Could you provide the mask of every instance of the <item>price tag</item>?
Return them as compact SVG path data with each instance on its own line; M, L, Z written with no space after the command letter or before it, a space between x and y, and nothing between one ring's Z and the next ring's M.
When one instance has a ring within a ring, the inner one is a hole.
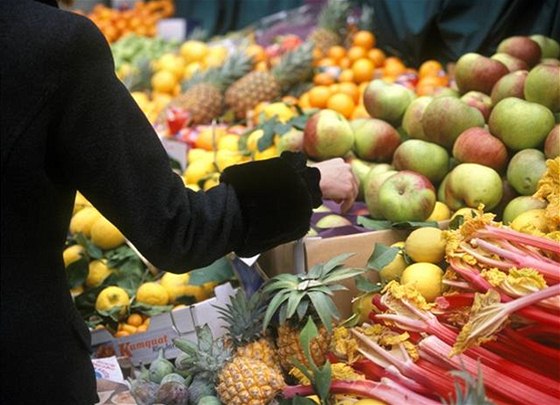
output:
M166 138L160 138L164 148L170 158L178 162L181 168L181 172L185 170L187 162L186 155L187 157L187 146L185 143L176 141Z
M157 24L157 35L162 38L166 40L175 40L181 42L185 40L187 31L187 21L182 18L169 18L160 20Z

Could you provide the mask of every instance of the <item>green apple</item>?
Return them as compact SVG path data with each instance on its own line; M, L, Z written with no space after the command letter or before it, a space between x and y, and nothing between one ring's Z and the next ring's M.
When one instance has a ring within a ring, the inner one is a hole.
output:
M451 210L455 211L464 207L477 208L480 204L484 204L485 210L491 210L499 204L503 195L503 188L502 181L499 174L492 168L482 165L474 163L462 163L455 167L449 174L445 182L445 202Z
M327 109L323 109L311 116L308 120L304 129L303 144L303 149L307 156L313 159L320 161L336 157L344 157L351 151L354 141L354 133L349 123L344 116L333 110Z
M358 180L359 186L359 191L358 195L357 200L364 200L364 187L368 173L374 165L373 163L367 162L358 158L353 158L350 162L351 168L354 174Z
M398 170L409 170L417 172L425 176L434 184L438 184L445 176L449 170L449 154L445 148L434 143L418 139L409 139L401 144L396 150L393 156L393 166Z
M423 130L422 123L422 117L425 110L428 105L434 98L430 96L422 96L412 101L406 110L402 122L402 127L410 138L421 139L426 140L426 136Z
M545 208L547 204L546 202L535 198L531 196L518 196L513 199L508 203L504 209L502 217L502 222L507 225L520 214L524 212L532 209L536 209Z
M523 149L525 150L518 151L509 161L507 169L507 180L520 195L531 195L536 192L538 182L546 170L546 159L544 154L542 151L535 149Z
M560 111L560 66L548 64L539 64L530 70L525 81L524 90L524 98L528 101L537 103L546 107L555 113Z
M349 226L353 224L346 218L340 215L336 214L328 214L317 221L315 227L323 229L334 228L338 227Z
M384 181L398 172L392 169L389 169L383 172L377 172L374 167L370 172L367 177L364 187L364 199L371 217L375 219L382 219L384 218L379 205L379 190Z
M537 42L541 49L541 59L552 58L556 59L560 58L560 45L555 39L542 35L537 34L535 35L531 35L530 37L533 41Z
M399 84L387 82L380 79L375 79L369 83L364 92L363 101L364 106L368 113L374 118L380 119L385 121L396 127L400 126L404 114L408 106L415 98L415 93L411 90Z

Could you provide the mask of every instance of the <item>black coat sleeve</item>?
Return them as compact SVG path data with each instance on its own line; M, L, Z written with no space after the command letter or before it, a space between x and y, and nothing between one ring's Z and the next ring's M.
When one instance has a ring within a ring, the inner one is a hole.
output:
M221 185L206 192L194 192L185 188L181 179L171 170L168 158L155 132L124 86L115 76L112 58L107 43L95 26L86 19L77 16L66 48L60 58L60 87L54 105L62 119L56 122L57 150L67 181L86 196L153 264L165 270L179 272L203 266L232 251L249 256L281 243L302 236L308 229L312 206L317 203L319 177L316 169L304 168L290 158L278 158L263 162L250 163L225 171Z

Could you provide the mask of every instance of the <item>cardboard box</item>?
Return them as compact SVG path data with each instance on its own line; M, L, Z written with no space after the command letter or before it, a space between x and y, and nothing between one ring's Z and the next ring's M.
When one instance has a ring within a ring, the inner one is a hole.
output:
M223 306L229 302L229 297L235 294L235 290L229 282L215 287L215 297L183 308L151 317L149 329L145 332L115 339L106 329L95 330L91 332L93 349L95 353L94 357L100 357L112 353L122 359L128 359L135 366L152 362L158 355L160 349L164 348L164 356L169 359L177 357L181 352L173 345L173 338L182 337L196 339L195 327L207 323L215 337L223 336L224 330L224 322L218 318L215 306Z

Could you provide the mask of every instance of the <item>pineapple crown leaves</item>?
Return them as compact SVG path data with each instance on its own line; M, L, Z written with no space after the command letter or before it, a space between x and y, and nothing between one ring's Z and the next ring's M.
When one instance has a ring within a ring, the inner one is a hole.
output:
M276 79L284 91L288 90L292 87L299 83L307 81L311 76L313 72L312 62L313 60L313 52L314 44L310 41L306 41L293 50L284 54L276 66L272 68L271 73Z
M317 316L330 333L333 329L333 318L338 319L340 316L332 298L334 292L347 288L337 282L363 274L364 269L345 268L342 263L353 254L343 254L333 258L326 263L314 266L305 274L280 274L267 281L263 288L263 292L273 294L266 311L263 323L263 331L267 327L277 312L280 324L284 324L289 319L293 319L297 315L298 321L302 321L308 315Z
M230 359L232 354L230 349L225 347L221 339L215 340L209 326L206 324L201 327L196 327L197 343L184 338L177 338L173 340L175 346L184 353L180 357L176 365L179 369L188 371L193 374L198 374L209 380L214 381L226 362Z
M231 297L230 302L223 307L215 306L220 315L218 318L224 320L226 323L227 336L236 347L238 347L258 339L262 334L262 325L267 303L263 298L264 296L261 290L248 297L243 289L238 289L235 295Z
M329 30L338 33L346 26L348 15L350 11L350 2L347 0L328 0L326 5L322 9L319 15L317 26L321 28Z

